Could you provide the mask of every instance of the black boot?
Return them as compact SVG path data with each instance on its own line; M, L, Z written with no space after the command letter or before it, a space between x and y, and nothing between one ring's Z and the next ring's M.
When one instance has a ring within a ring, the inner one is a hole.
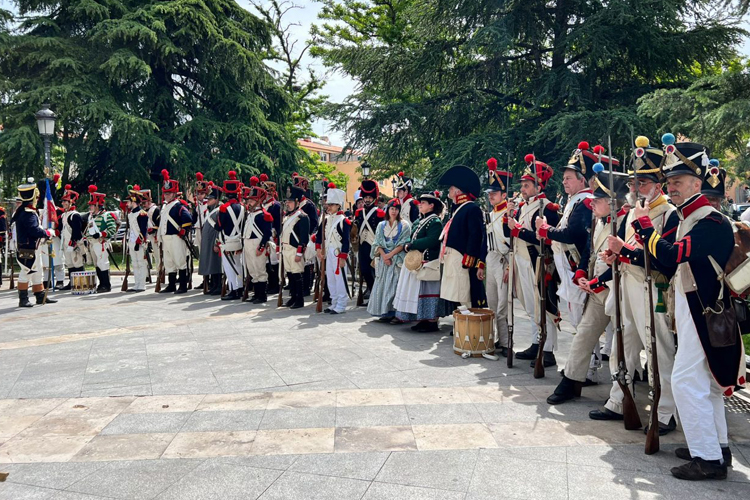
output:
M33 307L33 304L29 301L29 297L28 290L20 290L19 288L18 292L19 298L19 306L17 307L22 307L29 308Z
M45 298L45 294L44 290L39 292L34 292L34 295L36 299L36 304L38 305L51 304L57 303L57 300L54 300L50 298L49 294L47 294L46 300Z
M265 282L254 283L254 289L255 293L254 297L252 301L253 304L261 304L267 302L267 296L266 291L267 283Z
M69 281L67 285L65 285L59 290L63 291L68 291L72 289L72 273L77 271L76 268L69 268L68 271L68 277Z
M109 278L109 271L104 271L97 268L96 273L99 280L99 284L96 290L98 294L99 293L106 293L111 291L111 286Z
M547 403L551 405L560 404L572 399L581 395L582 383L563 376L561 381L556 388L553 394L547 398Z
M176 290L177 273L168 273L168 286L162 289L159 293L174 293Z
M552 351L543 351L543 365L545 368L557 365L556 364L556 359ZM533 368L535 365L537 359L531 360L530 366Z
M527 360L532 360L536 359L538 353L539 345L537 344L532 344L529 348L524 351L519 352L515 354L516 359Z
M175 290L174 294L182 294L187 293L188 289L188 273L187 268L183 270L179 270L179 279L178 277L179 287Z
M295 303L296 297L295 285L295 281L293 277L294 275L290 273L287 273L287 285L290 297L284 304L285 307L291 307Z
M294 289L296 290L296 294L292 296L294 301L290 308L291 309L296 309L304 307L304 298L303 281L303 277L301 273L299 274L294 274L292 275L294 282Z
M614 412L605 407L601 407L603 408L597 410L593 410L589 412L589 418L595 420L603 420L607 421L609 420L620 421L624 419L623 415Z
M228 291L225 295L225 296L221 298L221 300L226 301L236 300L241 299L242 295L242 290L240 289L234 289L236 290Z
M209 295L216 296L220 296L222 287L222 273L217 273L219 274L214 274L210 275L210 284Z

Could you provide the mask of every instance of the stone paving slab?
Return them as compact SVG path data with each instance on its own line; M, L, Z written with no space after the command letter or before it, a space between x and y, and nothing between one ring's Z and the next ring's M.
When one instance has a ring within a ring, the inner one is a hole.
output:
M672 478L668 469L681 463L672 451L685 440L680 430L661 439L661 452L649 457L643 453L645 437L641 431L625 431L620 423L589 421L588 412L602 404L609 391L607 368L600 371L601 385L585 388L582 399L551 408L545 401L556 385L572 338L564 321L556 367L547 370L545 378L534 380L527 362L508 369L504 360L462 359L453 353L449 321L437 334L416 334L407 327L374 323L362 308L352 308L343 316L314 315L312 305L297 311L277 310L273 301L263 306L207 300L196 291L183 296L109 294L89 297L60 296L60 304L25 310L14 309L16 294L0 290L0 471L11 474L0 486L0 499L170 499L297 498L408 499L589 498L600 495L612 498L742 498L750 485L750 419L742 404L731 405L728 420L734 464L727 481L686 484ZM516 345L522 350L531 341L527 318L516 308ZM644 384L636 392L643 422L649 413Z

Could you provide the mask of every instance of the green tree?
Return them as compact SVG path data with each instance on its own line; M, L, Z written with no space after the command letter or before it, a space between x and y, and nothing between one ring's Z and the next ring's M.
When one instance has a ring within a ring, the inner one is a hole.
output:
M2 77L3 104L0 110L4 131L0 138L0 155L4 170L16 176L41 173L41 141L35 129L33 113L47 101L58 115L60 141L65 152L64 179L81 188L94 181L106 190L121 191L126 179L131 183L157 177L161 168L168 168L174 177L186 181L198 170L210 179L223 180L230 169L238 170L243 177L264 171L274 174L293 171L305 156L287 126L293 111L287 93L264 64L264 57L271 51L272 31L268 23L244 10L232 0L74 0L68 1L16 0L18 29L9 36L0 38L0 73Z
M669 132L679 133L710 148L712 155L721 159L724 167L735 176L741 176L745 179L750 170L750 153L747 147L750 130L750 60L735 61L719 74L706 76L697 80L685 90L667 89L659 90L642 97L639 101L639 113L655 122L660 133Z
M555 167L564 163L579 141L604 142L611 133L615 155L630 146L630 132L653 134L653 122L637 115L637 98L660 88L683 88L736 55L734 48L744 34L737 26L737 10L705 0L611 0L606 2L586 0L529 1L493 0L323 0L322 18L327 22L313 31L316 41L313 53L330 66L358 80L359 90L341 104L329 104L327 112L339 130L346 132L349 146L371 152L373 166L390 172L405 169L420 159L428 159L432 166L428 181L433 182L446 167L461 163L483 170L486 158L496 156L502 164L509 154L519 171L524 153L532 152Z

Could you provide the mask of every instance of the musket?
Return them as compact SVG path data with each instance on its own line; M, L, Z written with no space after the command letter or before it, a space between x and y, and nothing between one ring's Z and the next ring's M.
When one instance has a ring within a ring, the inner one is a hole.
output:
M547 253L544 238L540 239L540 250L539 263L537 267L540 281L539 288L541 294L539 307L540 311L539 340L538 350L533 373L534 378L543 378L545 374L543 359L543 350L547 337L547 313L546 309L547 303L546 269ZM533 163L535 183L537 176L535 154Z
M653 278L651 272L651 256L645 245L643 249L645 277L647 288L649 315L649 320L646 324L647 336L649 344L647 350L649 369L649 381L653 391L653 398L649 418L649 426L645 446L645 454L650 455L658 452L660 447L658 409L661 393L661 388L657 355L657 345L655 321L655 311L653 301ZM638 195L638 169L634 163L633 168L636 191L636 204ZM645 153L645 148L635 148L635 155L640 159Z
M364 302L363 283L363 275L361 267L361 261L358 266L359 268L358 287L357 306L363 306Z
M282 248L283 244L279 236L279 243L277 247L279 250L279 259L278 257L279 265L279 289L277 301L277 307L282 307L283 303L283 294L284 286L283 279L285 274Z
M126 265L125 274L121 288L121 292L127 292L128 288L128 279L130 272L130 259L129 253L126 248L126 243L128 238L128 234L130 229L129 224L129 216L126 216L126 227L122 242L124 261L125 259Z
M512 234L509 230L510 235L509 238L508 279L508 293L507 300L508 304L507 319L508 339L507 362L507 367L512 369L514 354L513 348L514 344L514 321L513 298L514 276L514 265L515 261L514 252L514 239ZM508 177L506 188L506 204L508 201L510 180ZM508 210L506 207L506 221L508 216ZM502 231L505 231L504 226Z
M321 242L320 240L322 258L320 262L320 268L319 266L320 275L318 293L318 299L316 303L316 312L320 314L323 310L323 297L325 288L326 272L326 261L327 257L326 252L326 229L328 216L325 212L325 207L322 203L322 198L321 201L321 212L322 216L321 229ZM339 265L337 261L335 265Z
M614 283L615 307L615 329L618 360L618 369L614 377L623 393L623 409L624 425L627 430L634 430L642 427L637 408L631 390L625 358L623 332L622 327L620 279L619 260L615 259L612 266ZM617 237L617 212L616 199L614 191L614 181L611 148L611 137L608 136L609 168L610 212L611 224L610 228L612 237ZM644 253L648 252L644 248Z
M161 291L161 286L164 281L165 277L164 263L163 256L163 250L161 244L157 243L159 248L159 252L160 258L159 267L157 275L157 282L155 288L155 292L158 293ZM157 241L158 243L158 235L157 237Z

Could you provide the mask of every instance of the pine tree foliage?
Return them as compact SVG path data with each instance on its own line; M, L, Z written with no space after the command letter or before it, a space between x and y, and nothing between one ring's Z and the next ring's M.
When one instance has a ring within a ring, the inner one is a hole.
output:
M750 60L732 62L721 74L707 76L697 80L685 90L667 89L658 90L641 98L639 102L639 111L642 116L647 117L659 125L659 133L671 132L680 134L709 147L712 155L722 160L722 166L735 175L745 179L750 171L750 151L748 144L750 133Z
M266 21L241 8L232 0L16 0L18 26L11 33L0 37L0 74L2 78L3 105L0 110L4 131L0 136L0 156L5 174L20 176L41 173L42 145L32 114L47 102L58 115L59 142L65 151L64 179L80 187L92 182L121 189L126 180L140 183L167 167L174 177L186 180L200 170L210 179L222 180L230 168L245 176L263 171L273 173L294 171L304 156L287 126L292 112L288 94L265 65L264 58L271 48L271 28Z
M430 180L452 164L462 163L482 170L486 158L496 156L503 164L509 155L520 170L519 158L529 151L556 167L564 163L579 141L605 142L611 133L615 155L630 145L631 133L654 133L654 122L637 114L637 98L659 89L684 88L736 55L734 49L744 33L737 25L736 5L719 5L708 0L523 0L323 0L322 18L326 22L313 31L317 41L313 52L328 65L351 76L359 83L358 91L340 105L331 104L326 111L338 129L346 133L350 146L371 151L373 166L390 172L405 169L423 157L432 163Z

